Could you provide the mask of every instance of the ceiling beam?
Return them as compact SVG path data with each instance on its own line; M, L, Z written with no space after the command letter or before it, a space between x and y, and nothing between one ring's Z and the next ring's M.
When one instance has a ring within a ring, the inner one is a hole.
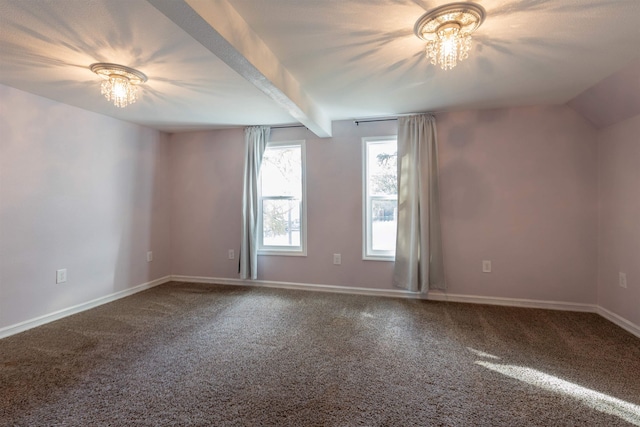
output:
M283 65L267 45L249 26L239 13L225 0L146 0L152 5L241 76L259 89L285 110L293 117L319 137L331 137L331 121L288 70Z

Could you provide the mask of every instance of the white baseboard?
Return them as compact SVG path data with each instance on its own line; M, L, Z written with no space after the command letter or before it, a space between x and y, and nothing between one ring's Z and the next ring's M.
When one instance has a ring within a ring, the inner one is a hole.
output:
M440 291L430 291L428 295L428 300L481 304L506 306L528 308L549 309L566 311L589 312L596 312L597 306L592 304L588 304L567 302L538 300L511 298L492 297L469 295L451 294Z
M120 291L83 303L16 324L6 327L0 329L0 339L22 332L35 327L43 325L62 318L120 299L145 290L171 281L171 276L166 276L161 278Z
M425 299L423 294L397 289L380 289L316 284L255 280L247 280L228 278L221 278L194 276L171 275L172 281L240 286L248 286L274 288L323 292L360 295L418 299Z
M620 316L598 305L597 309L597 313L606 319L626 330L632 334L640 338L640 326L635 324Z
M377 289L300 283L254 280L256 281L227 278L222 278L174 275L170 277L173 281L214 284L242 286L250 286L328 292L349 294L430 300L518 307L596 313L640 338L640 327L617 315L595 304L590 304L554 301L492 297L470 295L452 294L441 291L430 291L425 298L425 294L393 289Z
M500 298L468 295L452 294L441 291L429 291L428 295L396 289L379 289L300 283L254 280L248 280L192 276L175 276L171 276L173 281L229 285L248 286L317 291L375 296L383 296L441 301L510 306L532 308L552 309L568 311L596 312L597 305L564 302L535 300L508 298Z
M469 295L451 294L440 291L430 291L427 296L423 294L396 289L380 289L300 283L257 280L253 281L229 278L221 278L194 276L170 275L121 291L39 317L0 329L0 338L6 337L107 303L171 281L241 286L250 286L285 289L325 292L348 294L442 301L533 308L596 313L620 327L640 338L640 327L616 314L600 306L590 304L510 298L501 298Z

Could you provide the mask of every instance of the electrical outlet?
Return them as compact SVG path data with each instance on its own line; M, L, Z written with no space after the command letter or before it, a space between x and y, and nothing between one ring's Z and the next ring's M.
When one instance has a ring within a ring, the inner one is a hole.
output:
M148 251L147 254L147 262L149 262L153 261L153 253L152 251Z
M619 286L623 288L627 288L627 278L626 273L623 272L619 272Z
M60 270L56 270L56 284L58 284L63 283L67 281L67 270L65 269L58 269Z
M489 260L483 260L482 263L482 272L485 273L491 273L492 269L491 261Z
M228 252L228 258L229 260L233 260L235 257L235 253L233 249L229 249Z
M337 253L336 253L334 254L333 255L333 264L336 265L341 265L341 254Z

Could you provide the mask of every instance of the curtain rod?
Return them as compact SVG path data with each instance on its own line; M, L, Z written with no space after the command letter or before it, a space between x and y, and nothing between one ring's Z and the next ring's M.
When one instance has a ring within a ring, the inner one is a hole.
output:
M394 121L398 119L396 118L389 118L385 119L379 119L359 120L355 120L354 122L357 126L361 123L377 122L386 121ZM306 128L306 126L302 125L276 125L274 126L270 126L271 129L277 129L298 128Z
M372 119L354 120L353 122L357 127L361 123L379 122L390 121L397 121L398 117L393 118L388 118ZM299 124L301 125L293 125L269 126L273 129L297 128L303 127L306 128L306 126ZM428 114L433 114L440 113L446 111L435 111Z
M397 118L386 118L382 119L376 119L358 120L354 120L354 123L357 125L355 126L359 126L360 123L378 122L389 121L395 121L399 119Z
M385 119L381 119L359 120L354 120L354 122L357 126L361 123L377 122L386 121L395 121L398 119L396 118L389 118ZM304 127L307 128L303 125L276 125L274 126L270 126L271 129L279 129L296 128L300 128Z
M389 121L394 121L398 120L399 117L404 116L408 116L422 114L427 114L434 115L440 113L444 113L448 111L441 110L439 111L435 111L424 113L403 114L398 116L398 117L389 118L369 119L357 120L353 120L357 127L360 123L378 122Z

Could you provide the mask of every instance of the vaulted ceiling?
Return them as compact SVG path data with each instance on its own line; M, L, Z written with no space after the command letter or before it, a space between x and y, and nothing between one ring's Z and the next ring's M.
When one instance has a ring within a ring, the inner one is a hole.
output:
M426 11L449 2L436 0L0 0L0 83L78 107L170 132L260 124L271 125L300 122L322 137L331 134L330 120L385 116L418 112L566 103L591 86L640 57L640 0L477 0L487 11L487 19L474 35L474 44L469 58L448 72L430 64L424 53L424 43L413 34L414 22ZM149 77L138 102L121 110L101 97L98 77L89 70L90 63L111 62L138 68Z

